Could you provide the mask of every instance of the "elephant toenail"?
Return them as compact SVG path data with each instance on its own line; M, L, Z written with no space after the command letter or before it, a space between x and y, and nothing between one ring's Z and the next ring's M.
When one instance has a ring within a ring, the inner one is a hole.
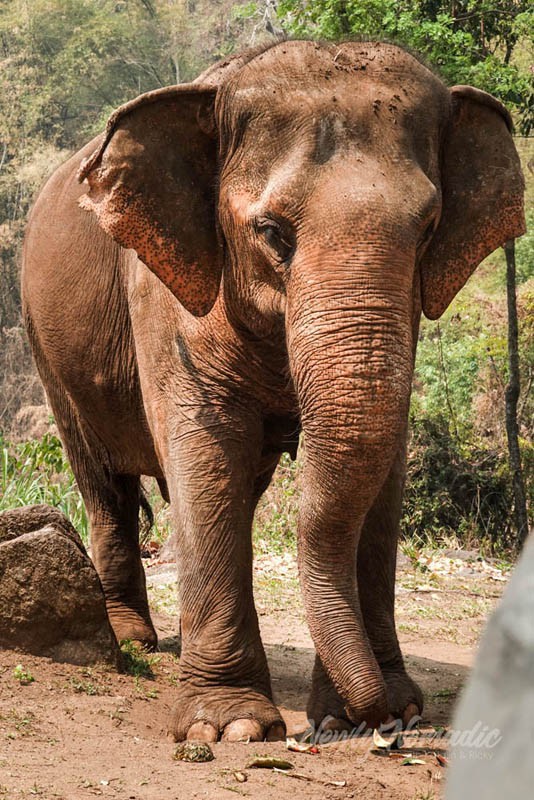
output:
M281 722L276 722L271 725L266 734L265 739L267 741L277 741L284 740L286 735L286 729L285 725Z
M191 740L206 742L216 742L218 737L218 733L216 728L211 723L203 721L199 721L194 723L189 729L187 735L187 741L193 741Z
M234 720L227 725L222 736L222 741L231 742L261 741L263 738L263 729L259 722L253 719L247 718L243 718Z
M421 720L420 714L420 710L418 706L413 703L409 703L406 707L402 715L404 727L412 727Z

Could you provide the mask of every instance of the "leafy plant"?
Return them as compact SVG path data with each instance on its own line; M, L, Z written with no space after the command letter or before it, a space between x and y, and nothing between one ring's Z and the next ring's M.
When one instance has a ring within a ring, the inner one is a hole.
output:
M255 519L253 536L256 549L261 552L282 552L288 549L294 551L296 547L296 530L298 513L299 491L299 462L292 462L288 454L283 454L270 486L265 494L260 500Z
M492 548L510 544L511 522L511 491L506 459L502 452L481 447L475 443L463 444L452 434L446 417L435 416L413 420L412 435L409 451L407 484L405 493L401 526L404 537L417 540L421 544L436 544L452 538L466 545L485 542Z
M89 696L93 696L97 695L101 693L98 686L96 686L92 681L86 681L78 680L73 677L69 679L69 683L75 693L80 693L86 694Z
M153 666L159 662L160 656L155 654L151 654L137 645L131 639L127 639L120 642L124 670L137 679L141 678L154 679Z
M35 679L29 670L27 670L20 664L13 669L13 677L22 685L28 685L36 680Z
M20 444L13 445L0 438L0 511L23 506L43 503L59 508L70 520L86 543L88 539L88 523L86 511L73 474L58 437L51 434L46 434L41 440L33 440Z

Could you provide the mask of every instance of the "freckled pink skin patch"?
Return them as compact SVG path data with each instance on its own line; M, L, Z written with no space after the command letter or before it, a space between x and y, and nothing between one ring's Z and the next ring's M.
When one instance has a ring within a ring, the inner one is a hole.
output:
M80 168L79 179L88 181L90 191L79 201L82 207L95 213L102 228L125 248L134 249L142 261L152 270L191 313L201 317L210 311L217 296L222 266L216 232L215 206L212 187L216 180L216 140L199 126L198 117L213 107L215 88L186 85L152 92L125 105L111 116L102 145Z

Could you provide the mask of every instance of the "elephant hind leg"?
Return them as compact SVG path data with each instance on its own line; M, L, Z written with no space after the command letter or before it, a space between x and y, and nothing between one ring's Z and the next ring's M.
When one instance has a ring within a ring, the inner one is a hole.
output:
M111 459L102 444L91 433L90 427L84 425L68 394L42 357L36 342L32 342L40 374L43 380L59 431L86 507L90 523L91 555L103 587L110 621L118 641L130 639L151 650L157 646L157 636L150 617L144 571L141 560L139 540L139 509L143 502L139 476L115 473L109 463Z
M136 476L107 473L96 465L89 454L78 454L71 461L89 515L91 538L91 554L104 590L109 618L118 642L128 639L147 649L156 649L157 637L150 615L139 541L139 512L141 500L140 477Z
M110 621L118 641L128 639L143 647L154 649L157 645L157 636L149 613L145 576L140 553L138 520L140 501L140 480L137 476L110 474L105 483L80 486L86 500L91 526L92 556L103 586Z

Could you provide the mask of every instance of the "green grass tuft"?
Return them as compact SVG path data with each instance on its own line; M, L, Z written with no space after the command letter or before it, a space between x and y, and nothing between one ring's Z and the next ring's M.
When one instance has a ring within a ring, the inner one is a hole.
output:
M22 685L28 685L35 681L35 679L29 670L24 669L24 667L20 664L13 669L13 677Z
M45 504L58 508L66 515L80 534L84 542L88 542L88 523L86 511L73 474L58 437L48 433L40 440L33 440L20 444L11 444L0 437L0 511L28 505Z
M127 673L137 679L141 678L152 679L154 678L153 666L159 662L160 656L156 654L151 654L137 645L130 639L122 640L120 644L124 668Z

